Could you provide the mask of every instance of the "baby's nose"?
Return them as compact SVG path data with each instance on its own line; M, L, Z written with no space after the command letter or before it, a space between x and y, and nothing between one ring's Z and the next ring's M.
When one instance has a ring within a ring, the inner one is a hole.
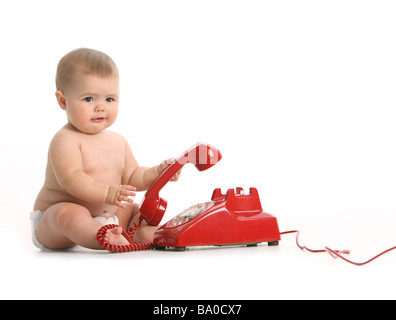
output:
M104 105L99 103L99 105L98 103L95 107L95 111L97 112L104 111L105 110Z

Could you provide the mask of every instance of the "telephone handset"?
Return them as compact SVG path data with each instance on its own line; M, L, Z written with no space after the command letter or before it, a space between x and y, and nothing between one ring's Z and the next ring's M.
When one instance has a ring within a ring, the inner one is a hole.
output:
M206 143L198 143L183 153L166 169L162 173L151 186L147 191L140 205L141 218L145 220L150 225L157 226L161 221L165 213L167 205L167 201L159 196L159 192L165 185L185 164L190 163L194 164L199 171L207 170L221 160L222 156L218 149Z

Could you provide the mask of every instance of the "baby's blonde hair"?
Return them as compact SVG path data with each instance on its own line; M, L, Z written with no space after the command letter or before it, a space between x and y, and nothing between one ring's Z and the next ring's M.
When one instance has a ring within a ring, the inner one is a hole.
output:
M60 61L57 68L56 79L56 89L62 91L72 83L74 78L77 73L87 74L102 77L118 76L118 70L116 65L110 57L104 53L96 50L84 48L80 48L72 51L65 55Z

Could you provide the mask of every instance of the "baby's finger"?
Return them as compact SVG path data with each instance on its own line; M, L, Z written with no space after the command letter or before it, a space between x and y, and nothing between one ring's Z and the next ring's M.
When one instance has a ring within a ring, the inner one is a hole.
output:
M120 195L123 196L132 196L132 197L136 196L136 193L131 191L124 190L120 190Z
M119 208L124 209L126 209L127 206L122 202L121 201L117 201L116 204Z
M158 167L157 170L160 175L163 171L165 171L168 166L169 165L164 162L166 161L162 162Z
M126 196L120 196L119 199L119 201L129 203L133 203L134 201L134 200Z
M129 185L121 185L121 188L124 189L134 191L138 190L137 189L136 187Z
M136 195L136 193L132 191L136 191L136 187L127 185L123 185L120 190L120 194L125 195L137 196Z
M171 181L177 181L179 178L181 174L181 169L172 177Z

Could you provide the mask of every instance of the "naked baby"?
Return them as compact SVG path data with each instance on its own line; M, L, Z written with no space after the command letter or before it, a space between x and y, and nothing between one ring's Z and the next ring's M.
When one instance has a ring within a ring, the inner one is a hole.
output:
M112 59L104 53L90 49L77 49L65 55L59 62L56 78L56 98L59 106L66 112L68 123L56 133L51 142L48 153L48 160L44 185L38 195L31 216L32 221L33 243L42 250L71 248L77 245L92 249L102 249L96 239L97 232L103 225L116 224L121 227L108 230L105 236L108 243L116 245L122 245L130 243L121 234L122 228L126 230L135 223L139 222L138 205L133 203L134 192L146 190L168 166L169 160L151 168L139 166L127 141L120 134L107 130L116 120L119 107L119 81L118 70ZM150 242L157 228L143 224L135 233L133 238L134 242ZM180 172L172 180L177 181Z

